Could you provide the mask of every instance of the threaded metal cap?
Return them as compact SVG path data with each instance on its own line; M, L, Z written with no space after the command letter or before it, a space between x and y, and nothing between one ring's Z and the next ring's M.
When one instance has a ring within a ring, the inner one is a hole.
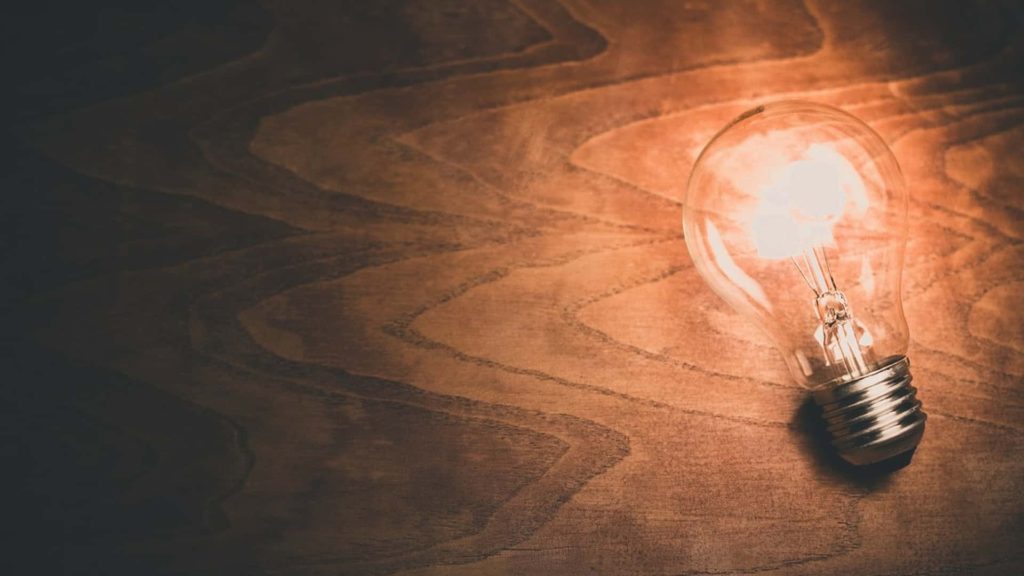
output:
M922 438L927 417L916 397L916 388L911 385L912 379L909 368L909 361L904 355L892 359L882 367L862 377L812 392L815 402L821 407L827 429L832 438L832 444L843 459L855 465L867 465L881 462L915 449Z

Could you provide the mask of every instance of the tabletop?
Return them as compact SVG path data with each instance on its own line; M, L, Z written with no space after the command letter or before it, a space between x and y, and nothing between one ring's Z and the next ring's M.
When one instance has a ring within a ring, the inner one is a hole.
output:
M126 574L1007 574L1024 572L1024 71L1024 8L1014 2L722 2L523 0L340 2L187 2L146 9L122 0L100 6L30 7L8 38L20 44L8 73L17 146L4 186L4 431L9 481L7 573ZM864 120L887 142L900 162L912 199L902 298L911 332L909 355L929 424L909 466L866 471L842 464L817 428L815 409L764 335L713 294L694 269L679 228L685 181L700 149L731 117L763 101L794 98L837 106Z

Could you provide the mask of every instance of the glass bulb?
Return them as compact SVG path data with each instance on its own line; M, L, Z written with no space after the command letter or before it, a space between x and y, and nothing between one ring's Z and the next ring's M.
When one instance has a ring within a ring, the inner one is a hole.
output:
M897 160L881 138L863 122L837 108L806 102L786 101L759 106L735 118L710 141L695 163L688 183L683 213L684 238L696 268L713 290L749 321L760 327L781 353L794 379L808 389L821 407L835 446L844 458L856 464L874 463L913 450L922 436L926 417L915 396L906 356L909 334L900 299L902 266L907 234L907 194Z

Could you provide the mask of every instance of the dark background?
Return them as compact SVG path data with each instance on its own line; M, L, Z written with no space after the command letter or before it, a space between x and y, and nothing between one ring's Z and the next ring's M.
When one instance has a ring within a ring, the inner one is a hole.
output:
M595 2L418 1L402 2L37 2L10 9L5 18L8 166L3 175L2 391L5 574L726 574L1009 574L1024 571L1024 257L1022 4L1014 2ZM910 355L930 421L912 464L898 471L856 471L842 465L823 444L813 412L767 341L712 295L693 269L679 233L681 189L697 152L722 124L755 103L785 96L842 106L877 129L898 156L913 194L904 301L913 336Z

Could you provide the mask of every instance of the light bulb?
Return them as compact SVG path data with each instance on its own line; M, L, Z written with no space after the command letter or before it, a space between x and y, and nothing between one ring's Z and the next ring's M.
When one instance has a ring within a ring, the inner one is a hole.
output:
M897 161L882 139L863 122L836 108L807 102L785 101L759 106L735 118L708 143L695 163L687 188L683 212L684 238L696 268L713 290L750 322L759 326L781 353L794 379L809 390L820 407L834 446L845 460L858 465L876 463L915 449L923 434L926 417L916 396L906 355L909 333L900 302L902 265L907 235L907 194Z

